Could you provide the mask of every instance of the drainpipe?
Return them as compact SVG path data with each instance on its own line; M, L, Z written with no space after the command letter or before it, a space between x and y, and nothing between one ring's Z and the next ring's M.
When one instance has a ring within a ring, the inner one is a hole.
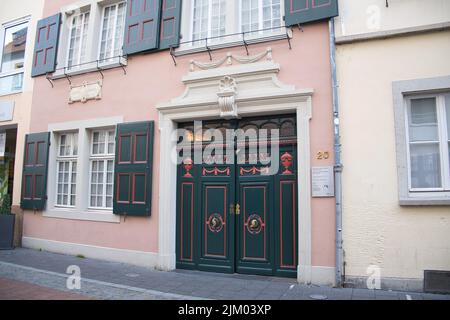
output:
M341 152L339 106L338 85L337 81L336 60L335 31L334 20L332 17L329 21L330 49L330 55L332 78L333 100L334 139L334 149L335 161L334 166L335 186L336 208L336 265L335 278L336 286L341 287L343 284L343 251L342 228L342 169L343 167L341 159Z

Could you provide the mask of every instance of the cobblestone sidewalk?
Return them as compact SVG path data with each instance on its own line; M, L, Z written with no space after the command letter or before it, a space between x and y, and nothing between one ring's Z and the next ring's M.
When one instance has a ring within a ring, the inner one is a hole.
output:
M293 279L253 276L216 274L191 271L162 272L125 264L82 258L27 249L16 249L11 251L0 251L0 277L6 280L20 281L21 284L31 284L30 291L37 289L33 286L38 286L56 290L54 299L66 299L65 295L56 294L71 294L94 299L128 299L141 300L170 299L185 300L194 299L267 300L305 300L316 299L343 300L450 300L450 295L440 295L345 288L341 289L300 285ZM79 266L81 273L81 288L77 290L68 290L66 284L69 276L66 272L69 266ZM7 298L0 290L0 299ZM67 296L68 300L74 296ZM51 296L50 292L47 297Z
M85 300L90 299L84 296L76 294L71 293L67 293L62 291L40 286L35 285L25 282L0 278L0 299L5 300Z

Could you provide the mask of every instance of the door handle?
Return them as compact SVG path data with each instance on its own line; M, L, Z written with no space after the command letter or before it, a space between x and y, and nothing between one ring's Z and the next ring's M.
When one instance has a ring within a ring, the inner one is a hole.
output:
M240 205L238 204L236 204L235 214L238 215L240 215Z

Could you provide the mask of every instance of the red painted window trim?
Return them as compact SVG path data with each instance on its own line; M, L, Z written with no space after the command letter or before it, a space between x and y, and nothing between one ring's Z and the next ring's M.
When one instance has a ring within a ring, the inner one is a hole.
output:
M164 19L163 20L161 26L161 38L165 40L165 39L169 39L175 37L176 33L176 17L172 17ZM164 37L164 25L165 25L164 21L174 20L172 30L172 34L171 32L170 36Z
M290 0L290 12L291 14L300 12L309 10L309 0L304 1L306 2L306 7L301 9L294 10L294 6L293 2L296 0Z
M145 173L132 173L132 191L131 195L132 201L131 199L131 204L140 205L145 205L147 202L147 174ZM135 183L135 179L137 175L142 176L144 176L144 201L142 202L138 201L135 201L135 190L136 192Z
M145 132L141 132L135 133L131 136L133 136L132 144L133 142L133 150L132 163L135 164L145 164L148 162L148 158L149 138L149 132L147 131ZM145 159L145 161L137 161L136 159L136 155L137 137L140 136L145 136L146 140Z
M318 5L316 5L316 1L318 0L312 0L312 8L319 8L329 6L333 3L332 2L331 0L327 1L329 2L324 4Z
M116 198L116 202L119 204L129 204L131 203L130 198L131 200L131 185L132 181L131 177L131 173L118 173L117 175L117 179ZM120 177L122 176L127 176L128 178L129 183L128 194L128 201L121 201L119 196L120 186Z

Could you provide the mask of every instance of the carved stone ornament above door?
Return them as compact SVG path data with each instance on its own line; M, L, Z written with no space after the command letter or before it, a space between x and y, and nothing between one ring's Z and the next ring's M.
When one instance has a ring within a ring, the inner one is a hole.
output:
M272 60L272 49L268 48L267 50L254 56L244 57L229 54L223 59L217 61L200 63L191 61L190 71L194 66L201 70L191 71L181 79L186 87L185 92L180 96L157 106L158 110L166 114L183 110L193 115L198 119L209 118L223 118L227 119L240 117L240 109L257 103L259 111L264 104L276 102L282 104L298 102L298 95L310 96L313 89L296 89L295 86L283 84L278 79L278 74L281 66ZM236 64L230 63L224 63L228 61L237 62Z
M89 82L85 81L80 85L71 85L69 95L69 104L72 104L76 102L80 102L85 103L89 100L100 100L102 97L102 82L103 81L99 80L94 82Z
M236 83L235 79L229 76L225 76L222 80L220 80L218 96L218 101L220 112L220 118L236 118L238 115L237 105L235 101L236 91Z

